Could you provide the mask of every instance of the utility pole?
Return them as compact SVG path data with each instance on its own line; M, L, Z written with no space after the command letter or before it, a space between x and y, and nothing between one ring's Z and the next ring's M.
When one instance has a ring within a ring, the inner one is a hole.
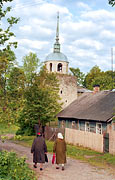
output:
M112 91L113 89L113 85L114 81L113 76L113 48L111 48L111 65L112 77Z

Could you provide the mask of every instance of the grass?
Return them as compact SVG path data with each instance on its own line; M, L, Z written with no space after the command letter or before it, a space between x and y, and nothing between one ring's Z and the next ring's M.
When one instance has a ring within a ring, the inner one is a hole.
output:
M0 123L0 134L3 134L1 135L6 134L15 134L18 129L18 126L14 125L9 125L4 123Z

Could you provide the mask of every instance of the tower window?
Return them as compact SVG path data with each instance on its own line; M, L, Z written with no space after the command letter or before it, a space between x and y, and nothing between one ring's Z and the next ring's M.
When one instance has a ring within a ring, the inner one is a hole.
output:
M62 90L60 92L62 95Z
M50 63L50 72L52 72L52 63Z
M57 67L57 71L60 72L62 72L62 64L60 62Z

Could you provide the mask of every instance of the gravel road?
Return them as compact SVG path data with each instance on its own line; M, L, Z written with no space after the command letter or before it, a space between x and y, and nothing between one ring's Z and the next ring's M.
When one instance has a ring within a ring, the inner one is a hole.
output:
M65 170L63 171L60 169L62 168L58 169L54 168L57 166L51 164L51 160L52 156L51 154L48 154L49 163L45 163L45 164L42 171L39 170L39 164L36 170L33 168L32 155L30 152L30 148L21 146L22 145L15 144L9 141L5 141L5 143L2 143L0 140L0 149L5 149L9 151L14 151L18 154L22 156L26 156L27 158L26 162L30 165L28 166L33 169L36 173L38 177L38 180L115 180L115 175L114 175L107 170L98 168L92 166L87 163L78 160L70 159L72 158L67 158L67 163L65 167Z

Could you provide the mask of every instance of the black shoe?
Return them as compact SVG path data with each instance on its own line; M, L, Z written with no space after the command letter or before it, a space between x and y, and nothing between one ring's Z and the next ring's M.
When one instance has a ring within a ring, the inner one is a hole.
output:
M56 169L59 169L59 167L56 167Z
M35 166L34 164L34 168L37 168L36 164Z
M44 169L40 168L40 172L41 171Z
M64 167L62 167L62 171L64 171Z

